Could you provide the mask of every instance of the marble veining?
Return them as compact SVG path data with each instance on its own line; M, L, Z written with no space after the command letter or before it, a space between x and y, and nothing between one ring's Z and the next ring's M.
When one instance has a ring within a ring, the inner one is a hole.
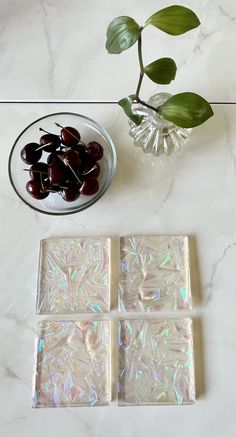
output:
M54 75L55 63L53 46L51 36L49 31L49 27L50 25L47 20L49 14L48 14L46 5L44 1L45 0L39 0L43 15L43 23L44 33L46 41L47 46L48 58L48 77L50 86L50 90L51 98L54 98Z
M12 0L5 2L1 0L0 45L0 56L1 60L0 71L1 78L0 87L0 99L70 99L117 100L133 90L138 72L138 64L135 49L121 56L109 56L105 50L105 35L108 24L117 15L131 15L142 25L145 19L157 10L166 6L166 0L160 0L158 4L153 0L144 3L134 0L120 0L116 3L106 0L101 0L97 3L92 0L88 0L85 7L84 2L59 0L35 0L31 2L24 0L20 3ZM231 0L224 1L216 0L212 1L200 0L196 3L191 0L185 0L184 5L194 9L199 16L202 24L194 31L175 39L152 29L145 31L146 56L149 61L154 57L169 56L175 58L178 68L176 81L169 86L170 92L179 92L183 89L196 90L205 93L206 97L215 100L236 100L235 80L231 72L235 70L235 60L232 55L235 36L235 2ZM156 93L157 87L149 81L145 81L143 93L146 98ZM219 60L222 56L225 61L219 66ZM216 72L216 66L220 69L221 75ZM122 74L117 74L118 70L122 70ZM16 32L18 37L14 37Z
M204 304L208 303L212 296L212 293L214 289L214 282L217 275L220 264L224 261L226 257L231 251L233 249L236 247L236 242L232 242L234 243L229 244L223 251L222 255L213 263L211 273L210 279L208 283L204 286L204 290L208 292L204 300Z

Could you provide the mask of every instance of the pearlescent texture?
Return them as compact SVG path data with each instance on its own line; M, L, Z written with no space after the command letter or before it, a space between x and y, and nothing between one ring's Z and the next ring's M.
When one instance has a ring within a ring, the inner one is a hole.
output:
M168 310L191 309L190 273L189 272L189 254L188 237L184 236L127 236L120 239L120 258L119 307L119 311L147 311Z
M55 407L78 406L92 406L106 404L111 400L110 377L110 321L99 321L44 321L39 323L35 354L36 358L36 369L34 382L33 407Z
M104 312L109 311L110 307L110 238L60 238L58 239L41 240L38 286L37 309L37 314L65 314L85 312Z
M183 319L151 320L123 320L119 321L119 374L118 397L120 405L176 404L189 404L195 402L195 391L192 332L192 323L191 319L187 318Z

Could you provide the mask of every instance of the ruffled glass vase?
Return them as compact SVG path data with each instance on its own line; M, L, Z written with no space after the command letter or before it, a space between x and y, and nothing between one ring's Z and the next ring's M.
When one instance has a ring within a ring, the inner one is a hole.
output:
M140 104L138 104L134 109L135 113L144 117L140 125L138 126L129 119L130 130L129 133L131 137L133 137L135 145L141 147L145 153L151 153L157 156L164 154L165 155L171 155L173 152L180 153L183 145L188 139L190 135L191 129L182 128L164 119L156 112ZM157 107L164 103L171 95L167 93L160 93L153 96L148 100L148 104Z

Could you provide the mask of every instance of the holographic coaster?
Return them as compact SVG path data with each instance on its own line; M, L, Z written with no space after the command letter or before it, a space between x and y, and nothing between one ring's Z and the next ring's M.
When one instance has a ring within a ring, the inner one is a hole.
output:
M147 311L168 310L191 309L191 295L189 265L189 249L187 236L128 236L120 238L120 259L119 308L120 311Z
M39 330L36 343L36 369L34 383L33 407L55 407L88 406L104 405L108 404L111 399L110 368L110 321L44 321L39 324Z
M110 247L111 243L109 238L60 238L58 239L47 239L41 241L38 284L37 311L38 314L67 314L85 312L107 312L110 308Z
M184 319L152 320L123 320L119 321L119 374L118 397L119 405L150 405L161 404L165 405L170 404L192 404L195 400L195 388L193 354L192 325L191 319L186 318Z

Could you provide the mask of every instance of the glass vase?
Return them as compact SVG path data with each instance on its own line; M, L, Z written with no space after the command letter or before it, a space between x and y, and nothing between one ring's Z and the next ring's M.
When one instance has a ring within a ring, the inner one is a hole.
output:
M171 155L174 151L178 154L181 152L183 144L187 141L190 135L191 129L182 128L164 119L155 111L140 104L138 104L134 109L135 113L144 117L140 125L138 126L129 119L130 130L129 133L133 139L135 145L142 148L145 153L151 153L156 156L165 155ZM172 96L168 93L160 93L153 96L148 100L148 104L157 107L164 103L167 99Z

